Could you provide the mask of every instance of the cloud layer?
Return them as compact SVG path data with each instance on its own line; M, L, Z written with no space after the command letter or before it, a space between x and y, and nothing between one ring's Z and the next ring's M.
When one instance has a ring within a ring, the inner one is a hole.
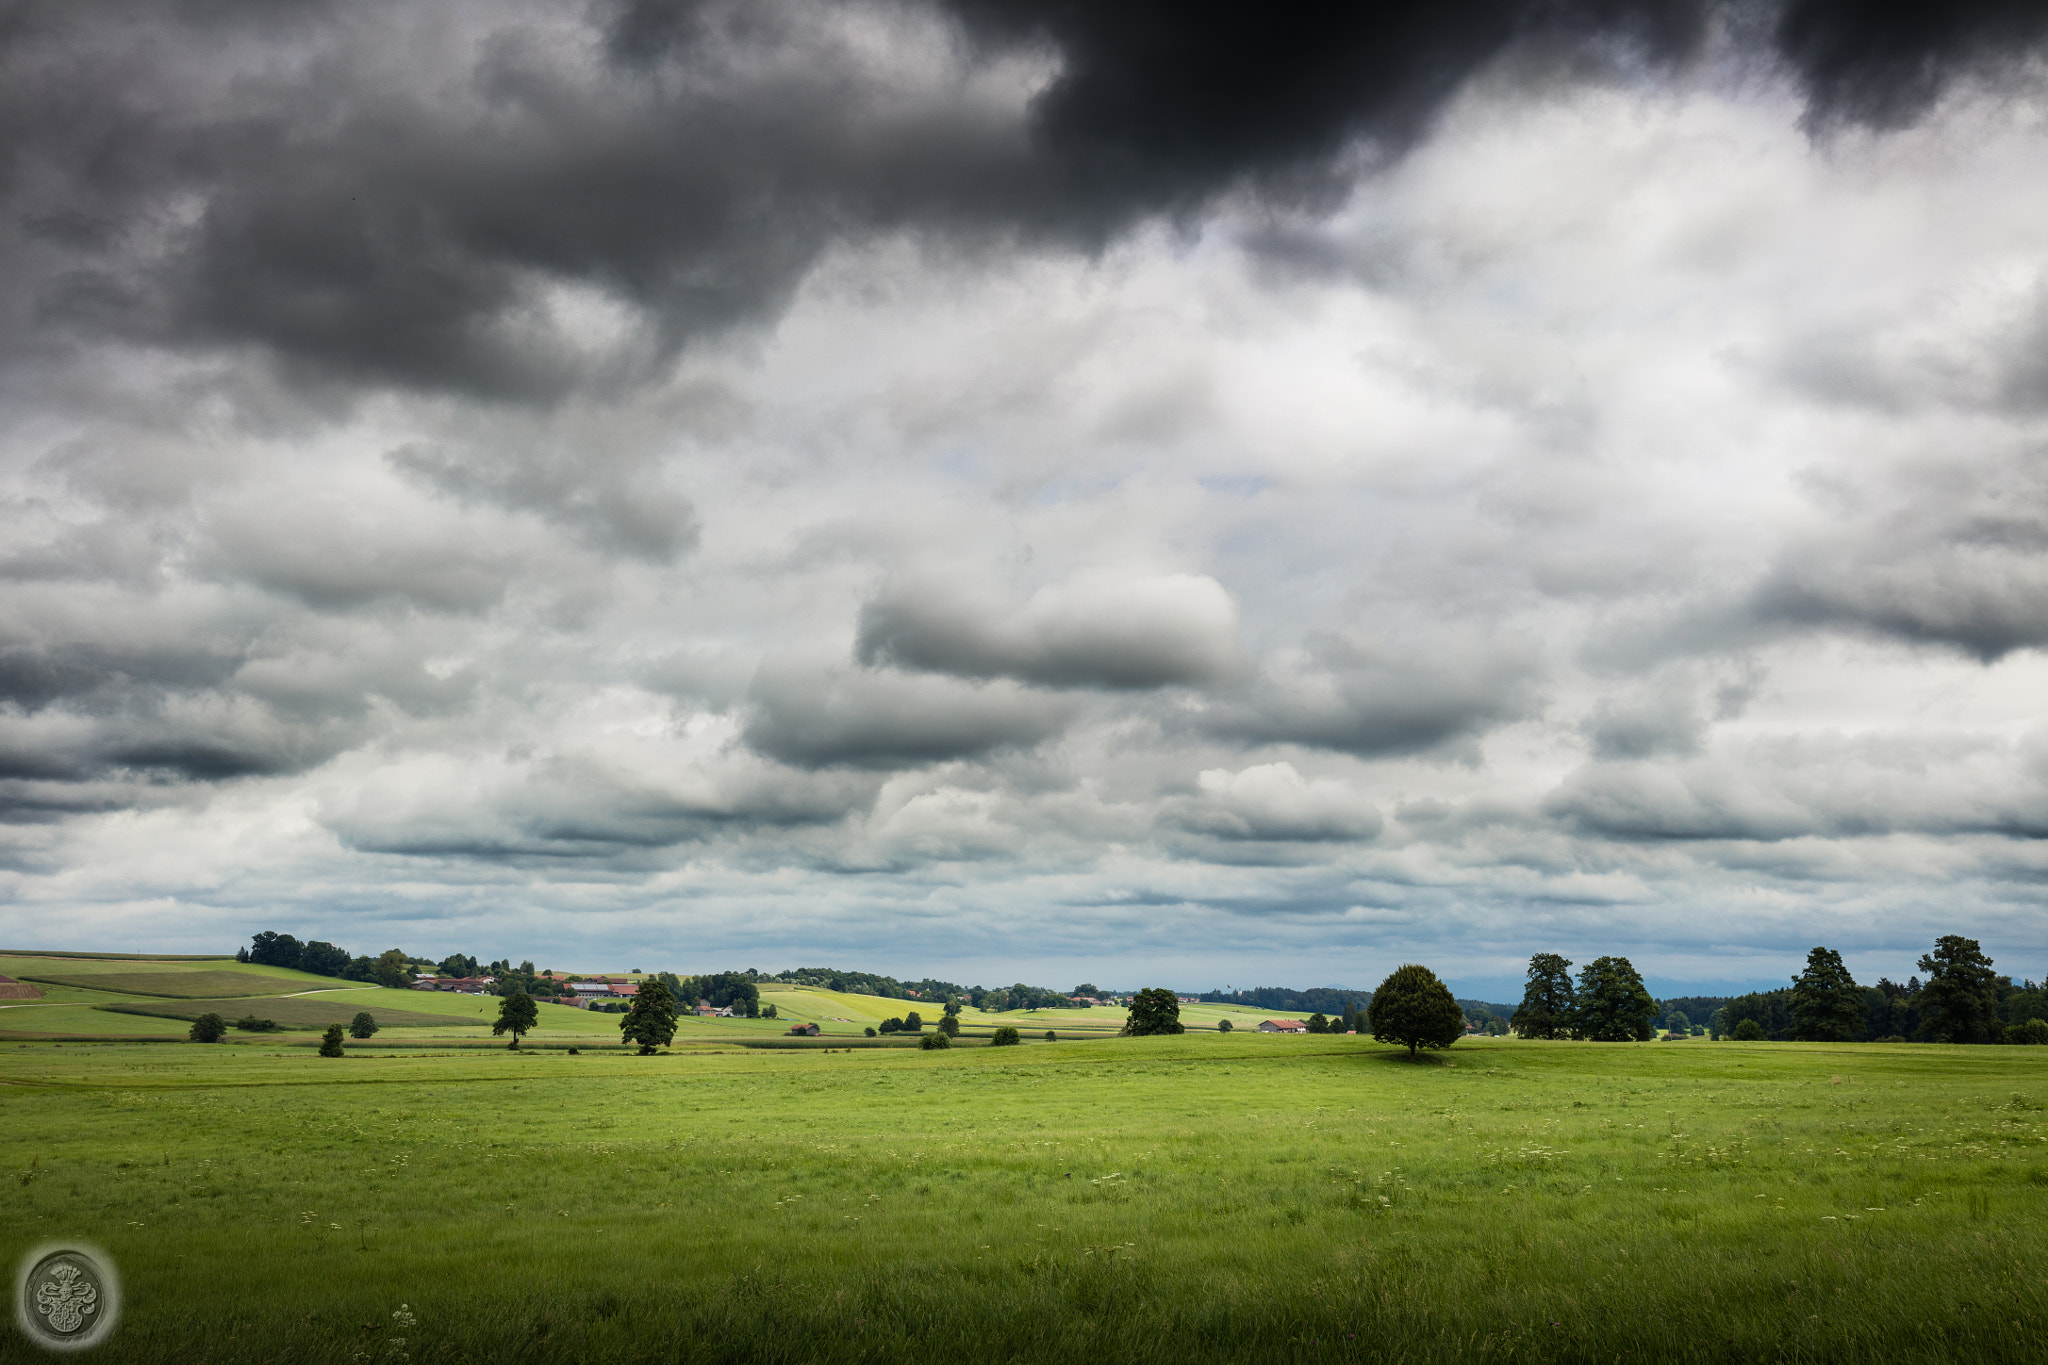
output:
M824 960L1015 979L1371 981L1418 955L1468 983L1509 982L1530 951L1625 952L1668 980L1772 979L1825 940L1865 973L1902 971L1935 933L1969 932L2016 972L2041 974L2048 861L2048 254L2048 94L2039 6L1653 3L1224 6L981 0L607 4L17 6L0 41L0 258L16 286L0 304L0 918L10 944L217 947L269 924L342 942L602 957L639 950L703 967Z

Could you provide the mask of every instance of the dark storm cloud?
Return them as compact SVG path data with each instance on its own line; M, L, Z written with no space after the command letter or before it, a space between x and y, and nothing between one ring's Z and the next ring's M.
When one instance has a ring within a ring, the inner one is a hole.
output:
M840 670L771 660L762 665L750 690L752 713L745 730L746 741L758 752L801 767L903 768L1033 746L1060 732L1075 711L1070 703L1004 682L978 684L878 670Z
M1148 214L1184 211L1247 181L1288 196L1314 192L1333 158L1361 140L1398 152L1469 77L1517 46L1619 53L1666 65L1699 49L1717 7L1708 0L1462 0L1369 6L1308 0L1262 6L1033 0L952 0L937 7L649 1L596 5L585 19L540 6L13 6L0 57L0 154L16 347L112 335L166 346L256 347L306 383L387 385L541 403L650 378L690 340L774 316L831 242L881 229L926 228L1094 245ZM1775 31L1821 116L1894 124L1911 117L1956 73L2038 43L2048 22L2024 0L1933 6L1793 0ZM1037 53L1052 77L1033 100L989 73ZM851 34L861 25L897 31L895 67Z
M897 585L863 606L856 647L859 660L975 678L1008 677L1045 686L1141 689L1215 681L1238 670L1237 609L1224 588L1206 576L1176 575L1149 579L1080 581L1042 590L1021 606L938 582Z

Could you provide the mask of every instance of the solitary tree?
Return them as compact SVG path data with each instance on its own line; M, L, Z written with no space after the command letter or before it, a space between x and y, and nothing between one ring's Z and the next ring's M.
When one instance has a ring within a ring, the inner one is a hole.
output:
M342 1024L334 1023L326 1028L319 1050L319 1055L323 1057L338 1058L344 1056L343 1035L344 1031Z
M1125 1036L1140 1036L1180 1034L1185 1030L1178 1017L1178 1000L1173 991L1162 988L1147 988L1139 991L1130 1002L1127 1020L1120 1032Z
M639 1043L639 1055L652 1055L658 1047L668 1046L678 1028L674 1001L667 986L658 980L642 981L631 1007L622 1019L620 1026L624 1041Z
M1930 976L1915 1001L1921 1019L1918 1035L1926 1041L1957 1043L1992 1042L1998 1035L1996 979L1992 971L1992 960L1983 953L1978 941L1952 934L1940 937L1931 953L1920 958L1917 965Z
M1577 1000L1570 974L1571 961L1557 954L1537 953L1530 960L1523 1000L1512 1016L1510 1026L1523 1038L1557 1039L1571 1036L1577 1009Z
M510 1049L517 1049L521 1036L535 1026L538 1015L536 1003L521 989L502 997L499 1015L493 1026L493 1036L500 1036L508 1031L513 1034Z
M1803 972L1793 979L1791 1008L1795 1038L1807 1041L1854 1041L1861 1037L1868 1015L1868 1001L1835 950L1816 945L1810 952Z
M1044 1041L1049 1043L1058 1042L1058 1037L1056 1031L1048 1029L1044 1036ZM2048 1022L2037 1020L2034 1023L2041 1023L2044 1029L2048 1029Z
M198 1017L192 1024L188 1034L190 1040L203 1043L214 1043L220 1041L227 1030L226 1020L220 1014L209 1012Z
M350 1035L359 1040L367 1040L380 1030L371 1013L364 1011L355 1016L349 1027Z
M1223 1018L1217 1023L1217 1028L1220 1033L1229 1033L1233 1031L1234 1025L1231 1019L1227 1018Z
M1647 1041L1654 1036L1653 1022L1658 1012L1656 1003L1627 957L1602 956L1581 970L1577 991L1578 1007L1574 1036L1593 1041Z
M991 1038L991 1046L1011 1046L1020 1044L1021 1038L1019 1030L1013 1026L1006 1025L997 1028Z
M1375 1040L1407 1046L1413 1059L1419 1047L1440 1048L1449 1046L1465 1033L1465 1016L1449 990L1431 970L1417 963L1398 967L1377 988L1368 1007L1368 1020Z
M958 1038L960 1030L960 1026L957 1014L949 1013L942 1016L937 1026L940 1032L951 1038Z

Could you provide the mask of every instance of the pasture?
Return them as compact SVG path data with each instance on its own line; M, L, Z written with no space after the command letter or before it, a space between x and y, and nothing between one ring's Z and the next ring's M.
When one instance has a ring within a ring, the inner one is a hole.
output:
M765 1051L708 1032L650 1059L584 1038L582 1052L418 1046L392 1048L382 1036L335 1061L317 1058L306 1035L243 1036L221 1046L137 1042L0 1044L0 1221L10 1262L36 1241L83 1236L113 1253L127 1283L124 1325L98 1358L123 1361L1117 1361L2038 1360L2048 1355L2048 1294L2038 1234L2048 1207L2048 1049L1713 1043L1599 1045L1472 1040L1420 1065L1362 1038L1192 1035L924 1052L835 1042ZM32 1358L10 1335L0 1362Z

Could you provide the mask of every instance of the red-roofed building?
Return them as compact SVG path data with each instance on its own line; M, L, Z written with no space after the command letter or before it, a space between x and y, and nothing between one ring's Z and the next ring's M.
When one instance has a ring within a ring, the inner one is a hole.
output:
M1303 1033L1307 1031L1305 1022L1291 1019L1267 1019L1258 1024L1258 1031L1265 1033Z

